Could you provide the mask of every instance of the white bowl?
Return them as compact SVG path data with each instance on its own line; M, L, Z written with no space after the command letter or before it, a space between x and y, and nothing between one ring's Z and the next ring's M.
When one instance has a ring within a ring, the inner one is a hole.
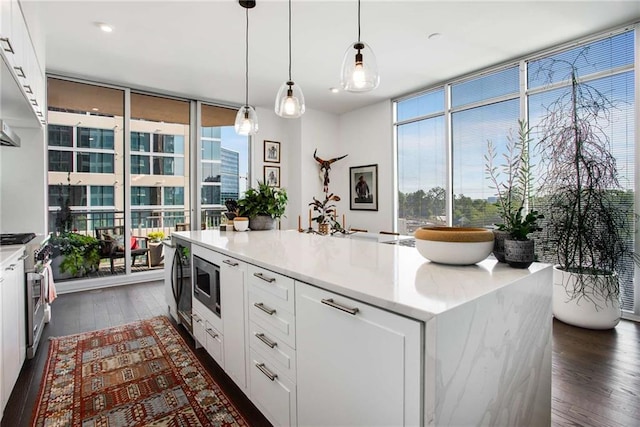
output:
M233 225L235 230L238 231L244 231L248 229L249 221L249 219L245 217L236 217L233 221Z
M433 262L454 265L468 265L477 263L485 259L493 251L494 236L491 230L480 228L452 227L421 227L415 231L416 247L420 254L427 259Z

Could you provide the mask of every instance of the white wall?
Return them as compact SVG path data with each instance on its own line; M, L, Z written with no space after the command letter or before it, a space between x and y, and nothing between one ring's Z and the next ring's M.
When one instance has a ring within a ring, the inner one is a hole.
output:
M46 151L44 145L44 127L41 128L16 128L12 129L21 137L21 147L0 147L0 233L9 233L32 232L39 234L46 234L47 200L47 174Z
M332 187L342 198L340 211L347 214L346 225L367 230L371 232L388 231L393 230L393 209L394 191L393 187L394 167L394 161L392 115L392 104L390 100L385 101L344 114L339 117L339 142L341 151L350 154L347 158L337 163L341 166L341 172L332 174ZM368 165L378 164L378 211L367 211L349 210L349 167Z

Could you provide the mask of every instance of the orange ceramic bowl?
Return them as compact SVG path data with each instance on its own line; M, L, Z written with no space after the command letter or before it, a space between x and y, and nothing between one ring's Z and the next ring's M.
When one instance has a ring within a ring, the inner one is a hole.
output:
M421 227L415 231L416 247L421 255L432 262L455 265L465 265L474 264L483 260L491 253L493 248L494 236L491 230L482 228L460 227Z

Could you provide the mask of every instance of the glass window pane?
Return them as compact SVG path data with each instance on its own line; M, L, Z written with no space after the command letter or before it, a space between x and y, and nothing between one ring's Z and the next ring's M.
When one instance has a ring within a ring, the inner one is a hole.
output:
M171 135L153 134L154 148L154 152L161 153L184 154L184 137L181 135Z
M161 205L161 187L153 187L131 186L131 204L135 206L148 206Z
M203 185L201 191L202 199L201 201L202 205L221 205L221 189L219 185Z
M220 151L221 141L202 140L202 160L220 160Z
M426 224L446 224L445 199L446 173L446 149L445 140L444 117L440 116L403 125L397 127L398 153L398 194L399 202L398 206L399 230L407 233L411 233L420 226Z
M184 205L184 187L164 187L164 205Z
M69 126L55 125L50 124L46 127L48 127L48 146L73 147L73 127Z
M69 206L76 207L86 207L87 205L86 186L61 185L48 185L48 192L49 206L56 207L64 206L67 200L69 201Z
M58 172L73 172L73 152L69 151L65 151L49 150L49 159L48 163L49 165L48 170Z
M145 156L131 155L131 173L141 175L148 175L151 173L150 168L150 162L151 156Z
M104 173L114 173L114 155L106 153L91 153L77 152L77 172Z
M554 55L528 62L528 88L536 88L563 81L568 81L570 77L571 65L575 65L578 77L605 71L624 66L634 64L635 38L634 30L570 49Z
M203 182L220 182L220 175L221 163L208 163L202 162L202 172Z
M484 156L487 152L487 141L491 140L498 152L497 162L501 161L507 141L507 137L510 131L517 135L519 112L519 100L516 99L487 105L452 114L453 156L453 186L454 192L452 225L459 226L471 226L490 227L499 221L495 199L495 190L491 189L485 171Z
M146 152L150 152L150 134L142 132L131 132L131 150L134 151Z
M436 91L427 93L401 101L397 103L397 120L400 121L408 120L414 118L433 114L444 111L444 89L440 89Z
M91 200L91 206L115 206L114 197L114 186L90 186Z
M112 150L114 149L114 131L110 129L80 128L78 128L78 147L85 148L90 148Z
M474 79L452 85L451 89L452 95L452 107L456 108L465 105L497 97L511 94L518 95L519 91L519 69L517 66L487 75L484 75Z

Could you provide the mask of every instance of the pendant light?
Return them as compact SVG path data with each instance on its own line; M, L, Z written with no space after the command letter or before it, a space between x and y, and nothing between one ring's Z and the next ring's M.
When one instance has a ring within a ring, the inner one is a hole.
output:
M258 121L256 112L254 108L248 104L248 78L249 56L248 51L249 47L248 43L249 31L249 22L248 13L249 9L255 7L255 0L239 0L239 4L246 9L246 22L245 45L245 105L240 108L236 116L234 128L237 134L242 135L255 135L258 131Z
M346 90L352 92L364 92L372 90L378 87L380 80L375 55L369 46L360 40L360 0L358 0L358 38L356 42L350 44L345 53L342 65L341 74L341 86Z
M280 88L277 94L275 102L275 111L278 116L286 118L299 118L305 111L305 106L304 97L300 86L295 84L292 79L291 74L292 65L291 64L291 0L289 0L289 34L288 38L289 44L289 75L288 79Z

